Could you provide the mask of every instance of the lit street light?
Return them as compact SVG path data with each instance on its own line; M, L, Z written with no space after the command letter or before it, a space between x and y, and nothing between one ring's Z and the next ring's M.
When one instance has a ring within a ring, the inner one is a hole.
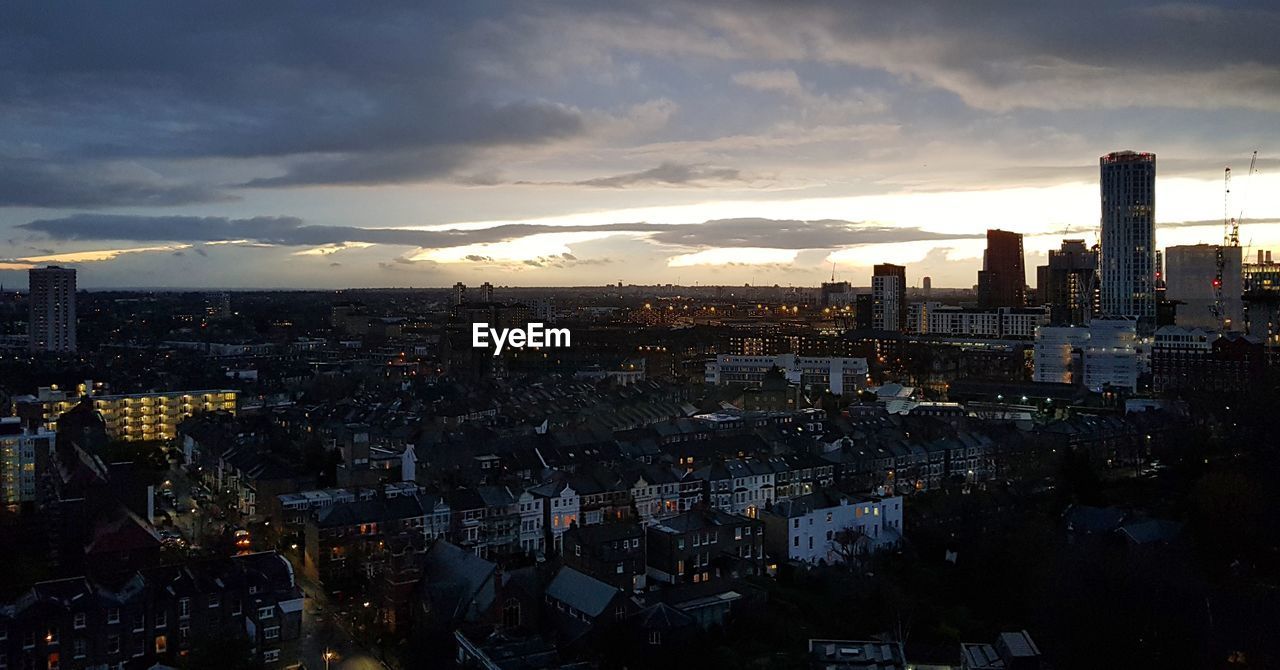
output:
M325 650L322 657L325 662L325 666L326 670L330 670L330 665L331 661L337 659L337 653L331 650Z

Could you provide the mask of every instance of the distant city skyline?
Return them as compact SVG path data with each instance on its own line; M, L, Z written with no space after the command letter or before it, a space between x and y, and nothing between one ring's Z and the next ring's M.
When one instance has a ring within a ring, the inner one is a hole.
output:
M1023 234L1026 268L1037 268L1064 239L1099 240L1098 157L1126 149L1158 153L1156 247L1221 242L1224 165L1234 168L1231 214L1243 212L1242 245L1280 249L1280 80L1279 12L1230 4L1105 3L1085 12L1010 3L990 22L948 2L906 12L868 3L637 3L594 6L508 4L326 8L305 5L215 12L193 7L102 8L90 3L0 9L0 38L14 50L0 74L0 157L0 283L21 288L32 265L77 266L81 287L312 288L478 285L561 286L636 283L815 286L831 277L869 287L873 264L894 263L942 288L976 286L987 228ZM1257 175L1245 174L1253 150L1260 150ZM287 20L292 39L272 39ZM1249 47L1224 56L1224 42Z

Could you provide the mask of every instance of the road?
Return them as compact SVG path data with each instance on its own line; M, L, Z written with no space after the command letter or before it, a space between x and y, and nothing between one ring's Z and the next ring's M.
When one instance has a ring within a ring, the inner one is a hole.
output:
M336 658L330 662L329 670L386 670L387 666L382 663L369 651L354 641L347 626L340 622L338 612L331 607L322 589L298 571L298 583L306 596L302 630L303 638L299 650L300 658L308 670L325 668L323 657L325 650L336 652Z

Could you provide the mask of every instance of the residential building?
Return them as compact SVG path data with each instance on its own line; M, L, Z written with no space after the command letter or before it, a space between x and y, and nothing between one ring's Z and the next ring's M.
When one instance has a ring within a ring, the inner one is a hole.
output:
M407 543L421 551L425 543L425 514L417 496L406 495L338 504L322 509L308 520L305 527L304 570L307 576L329 589L345 590L359 583L359 574L368 579L380 575L391 552L398 543Z
M1099 290L1098 269L1098 247L1088 248L1083 239L1068 239L1062 241L1059 249L1048 251L1048 263L1037 268L1037 289L1040 301L1050 309L1050 321L1052 325L1086 325L1089 319L1098 309Z
M1168 247L1165 251L1167 272L1165 278L1167 300L1176 304L1175 325L1185 328L1200 328L1214 330L1242 330L1245 325L1243 313L1242 252L1241 247L1203 244Z
M565 643L570 644L610 626L623 623L635 608L624 591L568 566L560 569L544 591L546 608L559 638Z
M715 385L738 384L759 387L763 385L771 369L778 368L789 382L816 391L827 389L838 396L854 392L865 385L869 369L866 358L809 357L788 353L774 356L743 356L722 354L706 364L705 379L707 384Z
M33 352L73 353L77 349L76 286L76 269L56 266L29 269L29 348Z
M983 258L983 267L978 276L978 302L980 308L1023 307L1026 303L1026 281L1024 265L1023 238L1021 234L990 228L987 232L987 246Z
M947 337L961 337L1015 339L1032 339L1039 327L1048 324L1050 317L1048 307L1003 307L987 309L946 306L936 302L913 303L910 307L909 332Z
M18 417L0 418L0 504L10 506L36 501L37 473L48 460L56 443L56 433L43 428L25 428Z
M808 644L810 667L816 670L906 670L910 667L907 663L901 643L894 642L817 639L810 639Z
M81 669L151 668L157 664L176 665L200 641L231 632L248 635L254 663L267 668L297 667L298 644L302 634L303 597L288 561L274 551L142 570L107 580L79 577L37 583L12 601L0 603L0 668Z
M820 306L825 307L843 308L852 305L855 295L852 290L850 283L846 281L833 281L831 282L823 282L820 289Z
M903 332L906 328L907 311L906 294L906 267L890 264L878 264L873 267L872 288L872 328L878 330Z
M809 564L832 564L845 562L857 556L896 546L902 538L904 513L902 497L856 497L827 489L781 502L760 514L765 527L767 549L775 558Z
M1237 333L1222 334L1205 330L1166 326L1156 332L1152 349L1153 390L1157 392L1194 389L1204 391L1231 392L1251 388L1260 383L1265 373L1266 354L1263 342L1259 339Z
M1154 332L1156 312L1155 289L1155 266L1156 154L1119 151L1100 157L1101 228L1100 263L1102 296L1101 314L1108 317L1131 317L1137 320L1138 331L1145 333Z
M577 570L625 591L642 591L646 584L646 533L644 527L634 522L619 522L587 526L573 526L563 536L564 548L563 557L565 564Z
M529 493L541 499L541 509L543 514L542 527L546 531L547 548L558 553L563 552L563 536L570 527L581 522L581 498L567 481L553 481L531 488Z
M713 579L763 574L764 554L763 539L764 527L761 521L712 509L695 509L677 516L662 520L647 527L647 573L652 580L671 584L702 583Z
M167 391L125 394L96 394L83 397L95 387L90 381L80 386L76 395L61 390L56 386L40 387L35 395L18 396L14 400L15 412L27 422L42 422L50 431L57 431L57 418L86 399L102 417L110 438L129 441L146 440L167 440L177 438L177 426L184 420L198 413L223 411L235 414L237 407L238 391L232 390Z

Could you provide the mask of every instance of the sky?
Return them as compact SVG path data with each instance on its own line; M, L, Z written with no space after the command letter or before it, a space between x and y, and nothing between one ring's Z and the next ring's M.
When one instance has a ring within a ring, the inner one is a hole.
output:
M1157 154L1157 246L1221 241L1224 211L1242 219L1242 244L1280 250L1280 9L1272 3L1018 2L718 1L410 2L4 2L0 14L0 283L25 287L27 267L46 264L74 265L82 287L305 288L448 286L454 283L535 286L674 283L812 286L832 276L866 286L875 262L906 263L910 285L973 286L989 227L1024 233L1028 275L1063 238L1098 238L1098 156L1125 148ZM1230 199L1224 202L1224 166L1234 169Z

